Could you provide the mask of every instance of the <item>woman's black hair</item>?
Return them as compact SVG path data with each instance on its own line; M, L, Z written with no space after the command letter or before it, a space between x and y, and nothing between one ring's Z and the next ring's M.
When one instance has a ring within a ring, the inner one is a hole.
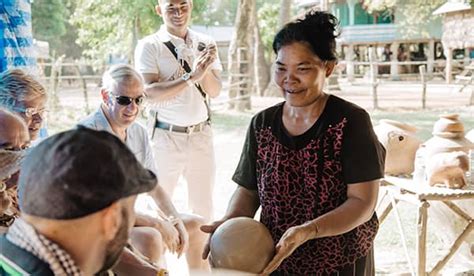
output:
M272 47L276 55L282 47L295 42L305 42L309 44L314 54L324 61L332 61L337 59L336 54L336 39L339 35L339 20L333 15L326 12L311 10L305 14L304 18L296 20L286 24L275 36Z

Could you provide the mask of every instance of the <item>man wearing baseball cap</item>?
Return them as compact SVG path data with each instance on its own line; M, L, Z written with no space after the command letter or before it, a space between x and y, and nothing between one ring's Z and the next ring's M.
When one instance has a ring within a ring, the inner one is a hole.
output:
M114 265L127 241L130 229L133 225L135 216L133 207L137 194L150 191L156 186L156 175L142 167L133 154L118 138L106 132L100 132L84 128L79 128L52 136L33 148L22 163L19 180L19 201L21 217L15 221L6 234L0 237L0 275L92 275L107 270Z

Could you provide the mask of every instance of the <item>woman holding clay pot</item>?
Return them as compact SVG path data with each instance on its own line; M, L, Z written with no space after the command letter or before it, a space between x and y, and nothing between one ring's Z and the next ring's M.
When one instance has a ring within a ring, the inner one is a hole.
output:
M330 76L337 62L335 51L338 21L332 14L312 10L301 19L288 23L277 34L272 45L276 55L274 78L286 100L255 115L250 124L240 160L233 179L238 185L223 219L200 229L211 234L224 220L240 216L254 217L257 208L262 207L260 220L270 231L275 244L276 253L262 273L276 275L373 275L373 241L378 228L378 221L374 211L377 199L379 181L384 175L384 161L385 151L374 134L370 118L365 110L336 96L325 93L323 89L326 78ZM207 256L208 250L202 255Z

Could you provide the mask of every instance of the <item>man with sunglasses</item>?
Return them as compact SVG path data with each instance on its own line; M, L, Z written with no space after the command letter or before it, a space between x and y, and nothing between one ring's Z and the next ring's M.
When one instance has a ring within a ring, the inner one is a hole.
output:
M141 73L147 85L145 91L148 101L152 103L152 114L148 128L151 134L158 169L163 172L158 176L161 184L171 197L181 176L187 181L189 207L193 212L202 216L207 220L211 220L213 213L213 202L212 198L215 174L215 161L209 109L206 99L218 96L222 86L220 77L221 65L214 40L207 36L194 31L189 28L193 4L193 0L158 0L155 9L157 14L162 18L164 23L159 31L146 37L139 42L135 50L135 62L137 70Z
M200 268L202 261L199 257L207 237L200 232L199 228L205 221L196 215L178 214L170 199L161 186L157 185L155 189L146 195L141 195L137 201L137 220L131 235L132 245L142 254L147 257L146 261L153 265L161 262L165 248L180 255L185 252L190 268ZM97 130L104 130L116 135L129 147L143 166L158 174L155 164L151 146L145 128L136 121L140 108L144 101L143 82L141 76L131 67L127 65L115 65L104 73L101 90L102 104L98 110L78 124ZM140 257L127 250L128 254L116 268L123 273L133 275L144 275L141 266L147 266L147 263L140 265Z

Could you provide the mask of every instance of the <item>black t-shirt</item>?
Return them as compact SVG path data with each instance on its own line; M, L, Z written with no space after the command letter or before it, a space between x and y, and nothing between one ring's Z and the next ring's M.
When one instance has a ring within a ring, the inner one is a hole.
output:
M251 190L257 190L262 208L261 220L269 229L275 242L279 240L281 236L289 227L302 224L336 208L347 200L347 185L379 179L383 177L385 151L374 134L370 118L365 110L336 96L330 95L323 111L316 123L301 136L290 136L284 127L282 119L283 102L258 113L253 117L249 128L239 164L232 179L238 184ZM352 264L358 259L368 254L378 227L378 222L375 215L370 221L342 235L312 240L302 245L280 265L278 272L286 274L308 275L314 273L331 273L345 266Z

